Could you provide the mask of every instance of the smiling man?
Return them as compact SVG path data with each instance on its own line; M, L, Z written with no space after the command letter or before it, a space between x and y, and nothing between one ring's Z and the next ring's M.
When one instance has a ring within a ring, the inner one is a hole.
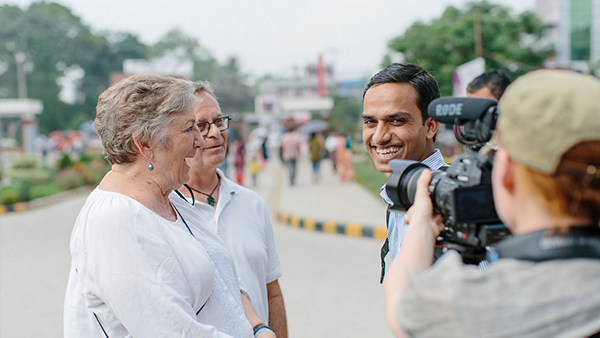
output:
M435 148L434 143L439 123L427 116L427 107L430 102L441 95L436 79L424 69L418 66L411 64L394 63L379 72L372 77L366 87L363 96L363 141L377 169L389 176L391 172L389 161L395 159L402 159L420 161L431 169L436 170L446 165L440 151ZM404 214L390 213L387 220L388 228L388 236L381 251L382 265L381 281L383 281L385 269L384 259L389 249L392 259L398 254L407 226L404 222ZM381 196L386 203L392 204L392 200L388 197L384 185L381 189Z

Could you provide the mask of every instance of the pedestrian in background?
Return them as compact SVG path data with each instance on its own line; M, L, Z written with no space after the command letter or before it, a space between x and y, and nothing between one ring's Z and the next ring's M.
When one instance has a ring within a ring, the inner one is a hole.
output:
M241 185L244 179L245 157L245 142L239 136L234 143L235 155L235 159L234 163L236 171L236 182Z
M268 153L268 136L267 134L264 138L262 143L261 144L261 156L262 158L261 165L264 170L267 167L269 154Z
M468 84L467 91L467 96L475 98L485 98L497 101L501 98L508 86L511 82L509 77L504 71L496 69L491 69L478 76Z
M321 133L310 133L308 143L310 158L312 164L313 178L313 182L318 182L321 180L320 165L322 155L324 148L322 144Z
M334 172L337 172L337 160L336 156L339 143L339 134L335 131L331 131L331 132L326 138L324 146L327 152L327 154L332 164L332 169L333 167Z
M287 166L290 185L294 186L296 182L297 163L300 153L301 149L302 141L301 135L295 130L295 126L291 125L293 126L289 126L287 130L282 136L280 148L281 148L281 157Z
M338 147L336 152L337 166L337 171L340 181L350 181L354 179L354 173L351 162L352 160L351 139L349 137L339 136L338 139Z
M251 174L253 187L257 187L257 178L260 167L258 160L258 156L254 155L251 160L249 164L250 172Z

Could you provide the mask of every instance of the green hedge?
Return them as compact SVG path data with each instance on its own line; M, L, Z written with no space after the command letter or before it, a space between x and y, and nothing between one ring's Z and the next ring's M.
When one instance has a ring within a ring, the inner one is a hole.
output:
M0 188L0 205L4 205L16 203L20 201L20 196L19 192L16 187L11 186L7 186L7 187Z
M72 162L68 154L64 154L57 164L58 171L54 171L50 169L37 167L38 163L36 158L28 155L21 156L15 160L13 168L5 172L5 178L11 179L11 185L0 188L0 205L12 204L19 202L24 202L84 186L96 186L110 169L109 163L102 157L82 154L78 162Z
M58 193L62 192L63 190L56 182L52 181L42 183L38 184L31 187L30 192L30 196L31 200L52 195Z
M374 165L370 157L367 156L366 158L360 161L354 162L352 164L355 174L355 180L377 196L380 194L380 189L386 181L386 176L382 173L377 170Z

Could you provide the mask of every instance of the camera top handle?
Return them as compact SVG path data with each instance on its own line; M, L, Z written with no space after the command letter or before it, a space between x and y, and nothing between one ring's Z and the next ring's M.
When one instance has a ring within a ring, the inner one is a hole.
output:
M462 144L467 146L474 151L478 150L490 140L493 134L498 116L496 107L498 103L494 100L479 98L466 98L446 97L436 99L431 102L428 107L428 115L433 119L442 123L454 125L454 131L456 139Z
M489 108L497 106L497 102L491 99L475 98L445 97L433 100L428 106L428 116L435 120L446 124L461 125L469 121L475 121L482 118Z

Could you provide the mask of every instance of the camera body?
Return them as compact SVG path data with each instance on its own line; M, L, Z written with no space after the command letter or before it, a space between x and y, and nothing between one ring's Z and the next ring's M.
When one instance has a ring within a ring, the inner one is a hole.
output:
M477 98L440 98L431 102L428 108L428 116L437 121L454 125L455 136L460 143L467 146L468 150L457 158L449 167L432 172L432 179L428 187L434 208L434 212L442 215L445 227L437 244L436 257L449 248L457 250L461 255L465 263L477 264L485 258L486 251L485 247L495 243L509 234L508 229L501 224L495 210L491 182L492 154L480 155L479 150L491 139L497 118L496 101ZM393 202L392 211L406 211L413 203L416 190L416 183L421 172L428 167L417 161L401 160L393 160L389 162L392 172L386 183L386 192Z

